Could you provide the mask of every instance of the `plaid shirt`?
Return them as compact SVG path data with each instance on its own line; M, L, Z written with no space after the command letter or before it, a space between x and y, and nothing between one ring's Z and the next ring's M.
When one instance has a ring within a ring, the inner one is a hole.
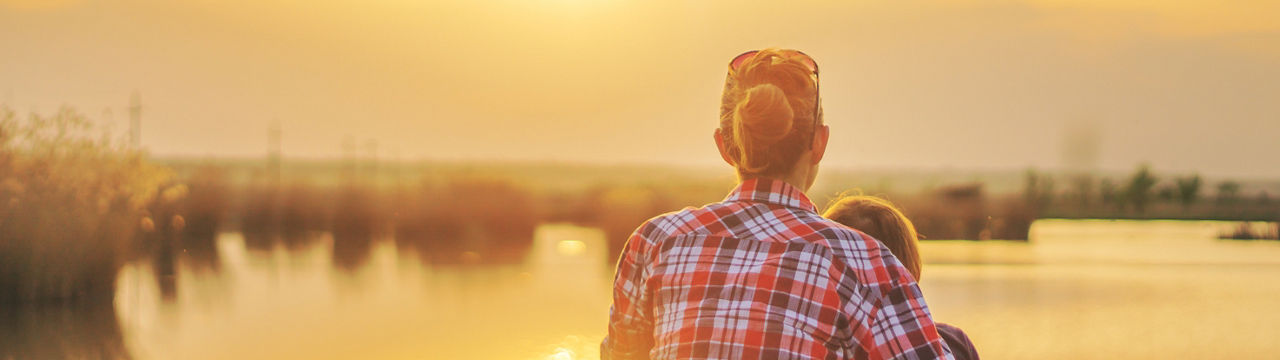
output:
M872 237L821 217L802 191L780 180L748 179L722 202L661 215L642 224L631 236L617 267L608 334L600 347L604 359L676 359L699 358L742 359L818 359L953 358L937 331L918 285L901 263Z

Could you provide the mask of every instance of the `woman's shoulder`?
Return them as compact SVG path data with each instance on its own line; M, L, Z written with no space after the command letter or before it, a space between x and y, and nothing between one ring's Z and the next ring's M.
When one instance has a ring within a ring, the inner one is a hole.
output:
M704 221L708 206L715 205L710 203L709 205L700 207L686 207L679 210L671 211L654 216L641 223L635 232L651 237L661 237L677 235L682 229L687 229L694 225Z

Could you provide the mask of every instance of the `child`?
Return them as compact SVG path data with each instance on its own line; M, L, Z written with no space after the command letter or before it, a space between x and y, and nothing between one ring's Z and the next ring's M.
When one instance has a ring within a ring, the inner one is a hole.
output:
M877 239L889 249L900 261L918 282L921 275L921 261L918 249L918 235L910 220L900 211L885 199L872 196L856 195L839 198L824 212L824 217L861 231ZM957 360L970 359L979 359L974 346L967 336L958 328L938 322L937 326L939 334L947 343Z

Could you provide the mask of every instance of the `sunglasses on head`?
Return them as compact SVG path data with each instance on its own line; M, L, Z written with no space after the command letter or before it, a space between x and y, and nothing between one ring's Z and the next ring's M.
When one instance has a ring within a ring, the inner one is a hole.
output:
M820 107L819 76L818 66L815 60L806 54L798 50L784 49L777 52L790 59L796 60L805 65L812 73L814 77L815 91L815 97L813 115L813 125L806 143L811 144L816 133L818 123ZM759 54L760 50L752 50L743 53L733 58L729 64L729 68L731 72L736 72L749 60Z

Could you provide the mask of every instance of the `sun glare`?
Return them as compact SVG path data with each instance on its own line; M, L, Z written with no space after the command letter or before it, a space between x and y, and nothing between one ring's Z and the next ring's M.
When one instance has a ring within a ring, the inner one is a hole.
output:
M576 359L572 351L564 348L557 348L553 354L547 356L545 360L572 360Z
M584 242L576 240L562 240L557 243L556 249L559 254L567 256L577 256L585 253L586 245Z

